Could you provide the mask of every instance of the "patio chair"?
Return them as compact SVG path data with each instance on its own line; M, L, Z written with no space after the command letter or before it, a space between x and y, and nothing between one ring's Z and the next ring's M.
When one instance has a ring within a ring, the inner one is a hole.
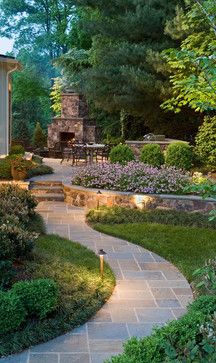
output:
M110 147L109 145L105 145L105 147L101 149L97 149L96 152L96 162L100 160L103 162L105 161L103 160L108 161L110 151Z

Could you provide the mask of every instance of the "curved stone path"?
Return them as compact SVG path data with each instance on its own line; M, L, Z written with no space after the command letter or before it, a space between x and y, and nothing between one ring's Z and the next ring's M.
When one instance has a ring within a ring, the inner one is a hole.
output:
M103 363L105 359L122 351L122 342L133 336L142 337L150 334L154 325L162 325L172 319L176 319L185 312L185 307L192 299L192 293L188 283L183 276L175 267L159 256L140 247L123 240L102 234L91 229L85 222L85 209L73 207L61 202L43 202L38 205L38 210L44 218L48 233L54 233L80 243L97 252L102 247L107 253L106 259L116 275L117 281L116 287L112 296L99 312L87 323L69 333L52 340L46 343L40 344L21 354L6 358L0 359L0 363Z

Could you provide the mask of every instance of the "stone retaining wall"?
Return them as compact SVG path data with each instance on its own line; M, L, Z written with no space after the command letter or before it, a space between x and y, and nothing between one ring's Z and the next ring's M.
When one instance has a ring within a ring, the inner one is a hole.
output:
M110 207L116 205L124 207L144 209L173 209L187 211L198 211L207 212L212 209L216 209L216 201L210 198L205 200L196 196L187 196L165 195L146 195L104 190L100 190L101 194L98 194L98 189L89 189L77 186L64 185L65 201L71 205L78 206L78 207L95 208L99 206L105 205Z
M0 181L0 185L5 184L9 184L16 185L23 189L28 190L29 188L29 184L31 183L23 181L18 181L10 180L8 181Z

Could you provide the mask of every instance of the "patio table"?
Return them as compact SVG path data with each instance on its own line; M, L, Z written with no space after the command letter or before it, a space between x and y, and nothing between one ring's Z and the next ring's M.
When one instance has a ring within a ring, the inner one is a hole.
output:
M93 162L94 152L98 150L106 148L104 144L86 144L85 146L84 144L84 148L88 151L89 160L89 164L93 164Z
M103 144L99 144L93 143L95 144L73 144L73 147L70 147L64 148L64 153L67 158L73 157L73 148L78 149L83 149L87 151L87 155L88 159L87 161L89 164L93 164L94 152L98 150L104 149L105 147L105 145ZM63 157L62 162L64 159Z

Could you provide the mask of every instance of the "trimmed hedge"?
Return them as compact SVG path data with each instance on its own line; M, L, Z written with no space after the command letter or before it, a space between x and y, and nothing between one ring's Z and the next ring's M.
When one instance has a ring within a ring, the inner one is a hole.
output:
M141 151L141 153L140 160L146 164L151 165L149 166L160 167L163 163L164 165L164 156L159 145L157 144L146 144L148 145L144 145Z
M135 157L131 149L128 145L122 144L120 144L112 148L109 155L111 163L115 163L126 164L127 162L135 160Z
M170 322L169 324L161 328L154 330L151 336L138 340L137 338L133 338L125 344L123 354L106 361L110 363L138 363L187 362L210 362L216 362L216 336L215 325L216 323L214 315L216 303L216 297L204 296L198 299L190 306L187 314L178 320Z
M171 166L177 167L178 168L187 170L191 169L193 162L193 154L192 147L186 143L184 142L178 141L180 142L174 142L169 145L166 151L165 158L166 165Z

